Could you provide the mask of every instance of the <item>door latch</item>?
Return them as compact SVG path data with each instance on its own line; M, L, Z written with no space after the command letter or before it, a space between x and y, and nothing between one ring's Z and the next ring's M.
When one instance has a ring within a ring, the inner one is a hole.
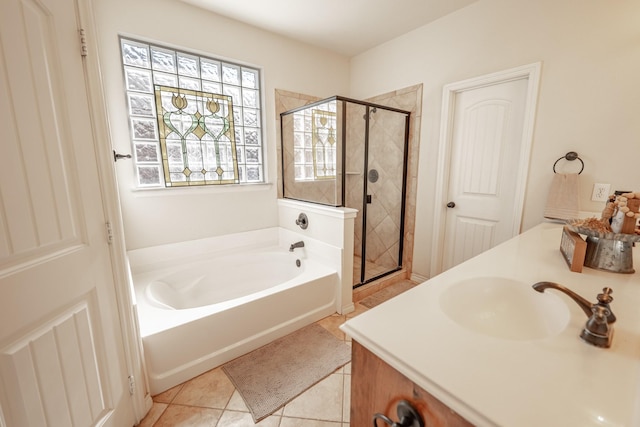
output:
M130 159L132 158L131 154L125 154L127 155L116 153L115 149L114 151L113 149L113 154L114 162L116 162L121 159Z

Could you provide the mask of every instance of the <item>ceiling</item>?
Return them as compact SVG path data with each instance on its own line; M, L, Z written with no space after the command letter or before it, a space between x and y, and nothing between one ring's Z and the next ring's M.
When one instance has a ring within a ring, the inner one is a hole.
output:
M323 0L319 1L299 0L181 0L185 2L212 11L216 13L278 34L317 46L348 56L353 56L424 25L470 4L477 0Z

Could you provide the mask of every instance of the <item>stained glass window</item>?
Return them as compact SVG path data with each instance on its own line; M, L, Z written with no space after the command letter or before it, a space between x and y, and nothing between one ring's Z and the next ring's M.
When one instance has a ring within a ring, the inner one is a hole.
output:
M260 73L258 69L162 46L120 38L128 111L138 187L163 187L264 182Z
M294 113L294 157L295 179L299 181L308 180L335 179L336 175L336 156L337 152L336 129L336 101L330 102L301 110Z
M155 90L163 168L166 186L184 186L231 183L238 183L238 168L235 141L232 98L228 96L198 91L160 86L156 86Z

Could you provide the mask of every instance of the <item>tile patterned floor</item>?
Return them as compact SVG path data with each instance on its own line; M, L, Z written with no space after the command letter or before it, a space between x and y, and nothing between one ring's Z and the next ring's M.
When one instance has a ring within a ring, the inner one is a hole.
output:
M350 362L296 398L272 415L255 424L243 400L221 368L216 368L153 397L153 405L150 411L138 426L145 427L200 427L204 426L219 427L247 427L256 425L266 427L349 427L351 369ZM335 314L316 322L341 339L350 344L350 339L338 327L347 320L369 309L356 302L356 310L348 315Z

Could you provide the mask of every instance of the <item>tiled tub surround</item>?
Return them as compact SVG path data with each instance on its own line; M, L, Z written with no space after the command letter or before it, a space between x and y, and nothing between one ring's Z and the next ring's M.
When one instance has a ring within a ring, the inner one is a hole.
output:
M340 249L304 235L282 228L270 228L255 231L136 250L129 252L140 329L152 395L159 393L302 327L338 311L339 266L330 266L330 260L339 258ZM271 277L281 276L283 270L291 270L287 277L281 277L282 283L270 283ZM289 245L304 240L305 246L290 253ZM263 289L254 279L256 275L265 277ZM294 266L298 259L302 262L299 268Z

